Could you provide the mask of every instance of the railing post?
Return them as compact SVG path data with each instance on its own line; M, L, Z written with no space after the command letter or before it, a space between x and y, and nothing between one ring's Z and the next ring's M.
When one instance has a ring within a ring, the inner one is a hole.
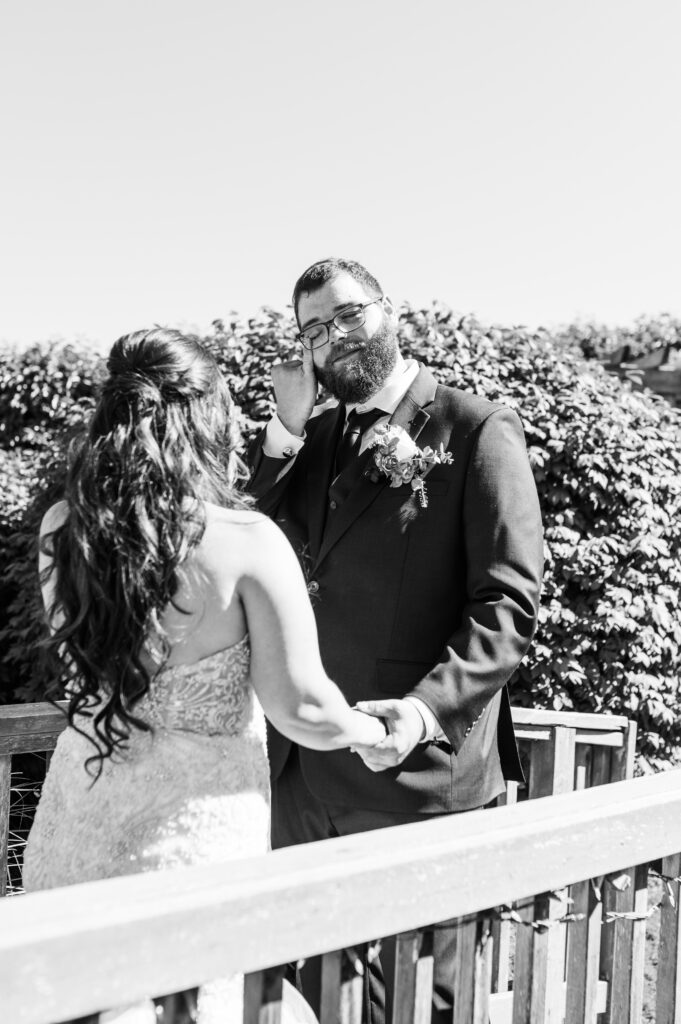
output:
M456 923L455 933L454 980L454 1003L453 1024L489 1024L489 998L491 983L492 952L491 933L489 916L483 913L476 916L459 919Z
M283 975L284 967L277 967L245 975L244 983L244 1001L243 1024L281 1024L281 1018Z
M570 887L572 901L571 912L577 915L584 915L583 919L575 921L568 927L567 950L567 970L566 1013L565 1024L596 1024L602 918L602 904L589 880Z
M430 936L419 930L396 935L395 965L392 1024L427 1024L431 1018L432 1007L433 961L430 948L431 944Z
M679 941L680 887L678 881L665 881L661 909L656 998L656 1024L681 1024L681 945ZM661 872L666 878L675 879L681 875L681 854L663 858Z
M648 901L648 863L636 866L634 873L633 909L636 917L633 923L633 932L631 958L631 980L629 997L630 1007L630 1020L632 1024L636 1024L643 1019L643 1006L644 984L646 952L646 933Z
M541 1021L547 1024L561 1024L564 1013L563 987L565 958L565 925L555 923L543 935L526 925L517 925L516 937L513 1012L513 1024L527 1024ZM573 791L575 772L575 729L558 726L553 726L550 740L534 743L531 752L529 791L530 799ZM555 920L565 914L565 904L544 894L518 908L524 920Z
M608 984L607 1008L603 1018L603 1024L639 1024L638 1020L630 1022L630 1004L629 995L631 983L633 932L633 921L628 917L615 917L608 921L608 914L632 914L634 906L634 889L633 868L605 877L602 888L603 910L603 924L601 936L601 975Z
M496 916L491 923L492 954L490 992L499 993L507 992L509 988L509 976L512 926L510 921L500 919ZM497 806L511 805L517 803L518 793L518 782L509 781L506 785L506 791L497 799Z
M7 882L9 833L9 820L11 793L11 754L0 755L0 896L4 896L6 892Z

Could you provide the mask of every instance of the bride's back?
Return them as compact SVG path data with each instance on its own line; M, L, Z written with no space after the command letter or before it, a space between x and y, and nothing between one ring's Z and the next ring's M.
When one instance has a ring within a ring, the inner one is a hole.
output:
M172 603L167 605L161 619L171 649L164 666L189 665L234 645L244 638L248 627L242 602L238 595L238 583L247 570L253 546L257 544L257 524L265 518L255 511L226 509L208 502L204 504L206 524L202 539L180 569L178 587Z

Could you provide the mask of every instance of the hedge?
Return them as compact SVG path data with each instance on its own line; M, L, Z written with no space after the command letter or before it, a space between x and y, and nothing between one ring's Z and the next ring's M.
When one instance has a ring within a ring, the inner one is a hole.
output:
M426 310L404 306L399 313L402 351L427 363L439 380L511 406L521 415L543 512L546 542L546 568L538 632L531 650L511 681L513 702L528 706L623 714L638 720L642 760L653 767L681 759L681 724L676 713L681 662L680 582L681 578L681 413L647 391L640 394L584 357L578 337L568 330L553 338L547 331L488 326L436 304ZM36 585L35 538L40 515L61 489L65 440L80 427L92 404L98 372L97 357L69 346L46 346L18 356L0 352L0 472L4 481L5 505L0 521L0 568L4 611L0 620L0 700L40 700L46 679L35 648L44 628ZM204 341L223 366L242 413L245 442L268 417L273 407L268 374L272 360L295 352L291 315L266 308L251 320L217 320Z
M559 332L556 339L579 347L586 358L606 361L611 354L624 346L628 346L628 359L635 359L663 348L670 346L670 362L675 365L681 365L681 320L668 314L664 314L654 318L639 318L632 327L613 327L589 321L570 325Z

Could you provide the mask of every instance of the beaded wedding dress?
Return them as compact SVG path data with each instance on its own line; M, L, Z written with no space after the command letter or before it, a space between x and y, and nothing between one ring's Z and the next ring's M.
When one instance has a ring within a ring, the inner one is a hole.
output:
M126 752L104 759L101 775L95 782L85 769L85 760L96 751L89 740L70 727L62 733L55 749L26 849L24 863L24 884L27 892L139 872L152 871L184 865L213 863L265 853L269 838L269 778L264 717L249 680L250 651L247 635L239 643L190 665L177 665L160 671L153 679L148 693L133 710L154 728L152 734L134 729ZM201 987L198 1024L214 1024L241 1021L243 981L239 976ZM109 1019L139 1022L156 1019L150 1006L130 1008L121 1016L111 1015ZM87 732L89 719L81 718L82 728Z

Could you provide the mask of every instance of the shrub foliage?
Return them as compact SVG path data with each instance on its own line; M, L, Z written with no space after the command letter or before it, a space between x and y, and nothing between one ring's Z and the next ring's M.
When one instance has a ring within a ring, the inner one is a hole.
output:
M539 628L532 650L511 680L514 703L543 707L623 714L638 720L642 756L650 765L681 758L681 727L676 711L681 663L681 444L681 413L650 393L633 393L628 384L606 374L596 362L584 362L582 341L575 331L553 339L546 331L489 327L437 304L425 310L404 306L399 317L402 351L428 364L439 380L511 406L521 417L542 506L546 540L546 567ZM36 536L39 518L61 489L66 440L81 426L92 405L99 371L97 356L65 345L35 348L21 355L0 352L0 465L4 496L0 527L0 565L2 608L0 615L0 700L40 700L46 682L36 647L43 630L36 576ZM272 361L295 353L291 315L264 308L254 319L217 320L204 342L218 358L242 412L245 442L274 409L268 374Z

